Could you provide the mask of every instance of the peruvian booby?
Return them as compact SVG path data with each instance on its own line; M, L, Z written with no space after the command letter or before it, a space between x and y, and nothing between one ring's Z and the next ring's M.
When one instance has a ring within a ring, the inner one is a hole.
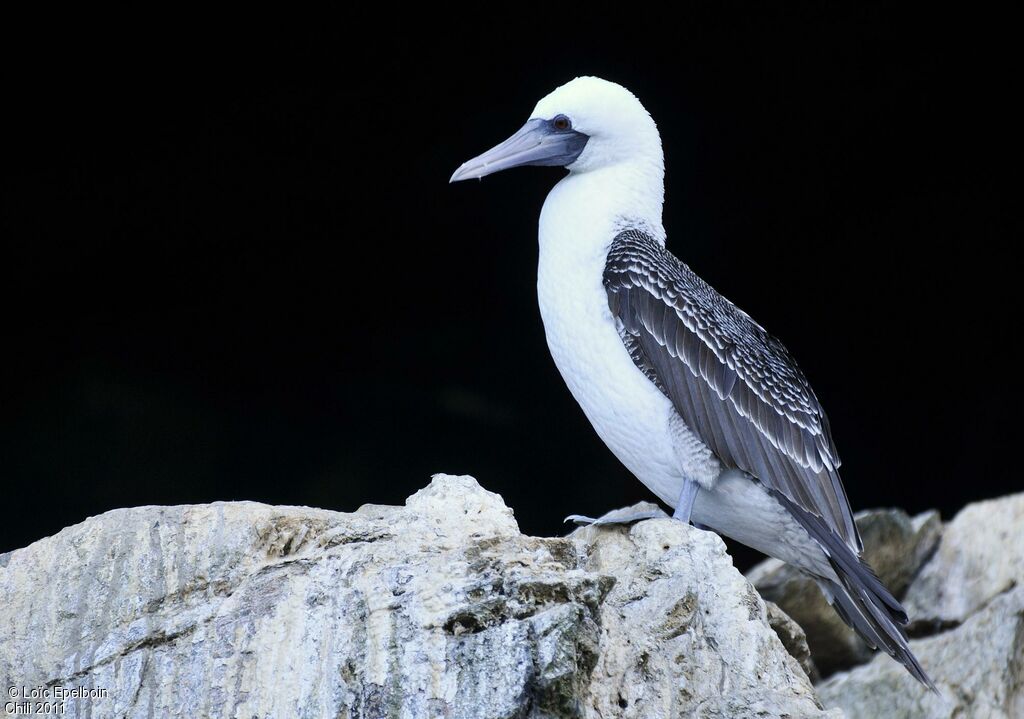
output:
M718 532L794 566L813 577L841 618L872 646L884 650L927 687L935 688L907 645L905 611L861 557L863 546L838 471L840 461L825 413L809 383L785 347L744 312L713 289L666 249L662 219L664 164L660 135L653 119L633 94L619 85L593 77L577 77L538 102L526 124L508 140L457 168L451 183L525 165L563 166L570 171L548 194L539 221L538 299L549 349L568 388L610 450L645 486L674 509L674 517Z

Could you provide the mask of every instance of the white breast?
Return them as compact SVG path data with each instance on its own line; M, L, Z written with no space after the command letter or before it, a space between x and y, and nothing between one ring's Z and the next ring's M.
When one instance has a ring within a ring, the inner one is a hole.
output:
M553 189L541 211L538 298L547 340L554 361L571 392L598 433L619 460L661 499L672 506L677 500L683 476L673 444L670 422L676 414L669 399L634 365L619 336L608 303L602 278L608 249L616 231L615 218L593 210L601 202L600 193L587 193L572 175ZM590 211L575 211L580 205Z

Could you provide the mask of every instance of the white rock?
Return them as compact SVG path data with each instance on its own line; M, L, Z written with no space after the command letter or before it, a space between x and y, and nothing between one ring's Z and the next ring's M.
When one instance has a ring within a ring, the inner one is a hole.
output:
M915 624L943 626L962 622L998 595L1017 585L1024 585L1024 493L967 505L946 525L935 555L923 568L908 590L904 604Z
M105 691L99 698L68 700L66 715L100 717L443 717L475 719L494 717L835 717L818 709L809 681L766 623L764 604L730 562L718 537L669 520L651 520L626 529L587 528L566 539L524 537L499 496L482 490L472 478L439 475L401 508L368 505L350 514L298 507L273 507L249 502L114 510L0 558L0 684L8 687L83 687Z
M587 699L587 716L656 719L671 717L838 716L821 712L810 685L797 660L790 656L767 623L765 606L758 594L732 565L721 539L713 533L701 531L668 518L640 522L627 531L598 528L578 529L572 536L583 544L588 556L587 569L616 577L617 583L603 603L600 652Z
M767 620L771 627L779 637L789 654L798 661L803 671L813 680L816 670L811 659L811 655L804 630L774 602L765 601Z
M911 679L901 667L886 656L877 656L869 663L833 677L818 687L822 701L828 706L841 707L849 717L883 717L894 719L951 719L955 717L970 717L974 719L1019 719L1024 716L1024 586L998 597L960 627L935 636L911 642L911 648L931 675L942 694L935 695Z

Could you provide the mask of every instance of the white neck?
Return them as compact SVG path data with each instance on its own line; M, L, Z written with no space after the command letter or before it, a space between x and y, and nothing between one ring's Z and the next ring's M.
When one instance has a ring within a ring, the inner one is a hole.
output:
M640 228L664 243L664 232L661 221L663 194L663 170L659 145L655 162L621 162L570 174L555 186L549 194L542 209L539 226L538 298L550 345L554 334L567 338L574 335L584 322L579 314L582 302L593 320L608 313L607 299L603 285L603 274L609 248L616 234L627 228Z
M662 209L664 193L664 169L659 146L658 151L651 159L616 163L605 167L569 174L552 189L545 201L539 223L540 260L543 265L547 256L574 256L579 260L597 255L603 259L612 240L619 231L630 227L643 229L663 243Z

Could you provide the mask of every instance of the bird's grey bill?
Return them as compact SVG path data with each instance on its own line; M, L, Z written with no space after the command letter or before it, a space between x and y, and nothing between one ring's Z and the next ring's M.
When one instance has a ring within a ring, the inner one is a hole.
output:
M450 178L450 182L480 178L503 170L527 165L554 166L566 166L574 163L587 144L588 136L572 130L557 130L549 121L541 119L531 119L520 130L502 143L461 165Z

